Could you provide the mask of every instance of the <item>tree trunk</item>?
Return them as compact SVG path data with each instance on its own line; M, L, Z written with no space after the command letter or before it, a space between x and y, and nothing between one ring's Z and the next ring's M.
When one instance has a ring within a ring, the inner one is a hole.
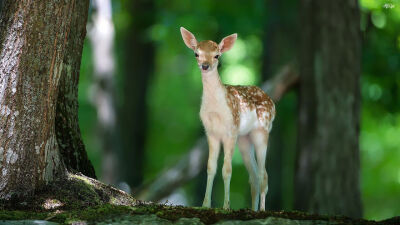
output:
M360 19L360 14L357 0L343 1L302 0L301 4L302 28L301 36L300 73L299 122L297 165L295 183L295 208L317 213L330 214L341 214L360 218L362 214L360 195L359 172L360 168L359 155L359 123L360 93L359 82L360 76L361 38L359 29Z
M88 160L80 138L79 129L77 122L77 85L82 47L85 34L85 24L87 16L88 1L81 1L67 0L63 1L53 0L21 1L5 0L3 6L0 23L0 151L0 198L8 199L14 195L28 195L41 186L65 174L65 168L75 169L94 176L93 168Z
M149 36L150 27L154 22L154 5L153 1L137 0L139 1L126 1L124 7L136 18L131 21L122 38L123 48L123 94L119 120L119 125L121 129L122 144L121 165L122 180L126 182L132 187L136 187L142 183L143 177L143 162L145 162L145 156L144 152L145 148L147 121L147 107L146 103L148 86L154 70L154 47Z
M3 0L0 0L0 17L1 15L3 3Z
M263 32L262 71L262 80L265 81L271 78L273 71L276 71L285 63L295 58L293 56L298 54L298 48L296 44L298 41L298 23L296 19L292 19L298 15L298 5L297 1L269 0L265 2L266 13ZM265 207L269 210L286 210L291 209L293 197L292 193L288 193L288 190L292 191L292 184L287 181L292 180L294 175L294 165L289 161L295 156L295 151L287 146L286 140L291 138L287 126L297 115L293 115L286 117L280 113L274 122L274 127L270 137L266 163L268 174L269 185L268 194L266 197L267 206ZM282 111L285 103L277 105L278 111ZM295 62L292 62L292 67L295 67ZM279 90L279 86L275 89Z
M274 131L270 137L270 144L268 148L268 153L266 166L269 174L269 191L265 201L269 202L266 206L267 210L282 210L282 153L283 155L282 146L282 130L275 123ZM282 10L282 2L279 0L270 0L265 3L268 10L264 27L263 42L262 65L262 81L266 81L271 78L273 68L271 68L278 60L277 54L279 54L278 48L276 46L276 40L279 36L279 30L282 26L280 18L283 16L279 16Z
M96 0L91 2L93 6L92 21L88 35L92 44L94 69L92 89L95 90L92 102L97 110L97 134L101 143L103 161L102 166L101 180L108 184L116 184L118 179L117 174L117 161L116 125L115 93L114 82L115 71L114 52L114 25L112 19L112 5L111 0Z
M70 20L69 28L66 45L65 44L64 65L61 74L57 104L56 123L56 127L57 139L62 157L67 169L71 171L80 172L89 177L96 178L94 168L88 158L81 136L78 119L78 86L83 45L86 34L86 26L88 14L88 1L75 0L71 3L74 8L72 16Z

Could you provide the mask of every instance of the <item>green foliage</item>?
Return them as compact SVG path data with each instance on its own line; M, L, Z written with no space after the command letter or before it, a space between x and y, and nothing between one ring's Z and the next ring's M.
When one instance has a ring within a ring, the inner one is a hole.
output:
M88 156L92 163L95 169L97 176L101 178L101 145L96 132L97 128L96 126L97 122L97 113L95 108L90 99L92 96L91 95L93 78L92 74L93 74L92 48L89 40L87 38L84 43L80 74L79 83L78 102L79 100L79 123L81 130L82 137L85 145Z
M365 217L372 219L381 219L400 214L400 172L399 168L400 150L400 107L399 103L400 99L400 52L398 27L400 27L400 1L361 0L362 14L362 28L364 32L364 39L362 65L363 71L361 84L363 102L362 109L361 134L360 140L361 150L361 167L362 194L364 205Z

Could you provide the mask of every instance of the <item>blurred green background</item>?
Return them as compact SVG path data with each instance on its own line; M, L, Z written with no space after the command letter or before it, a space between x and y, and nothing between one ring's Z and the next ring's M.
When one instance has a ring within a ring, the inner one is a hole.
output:
M135 66L126 65L125 58L138 53L130 52L128 47L130 35L149 40L155 54L146 57L153 71L147 82L139 85L146 85L143 105L133 109L139 111L146 107L147 111L143 131L144 142L141 159L142 169L132 171L142 177L136 182L137 186L156 177L163 169L176 163L195 143L204 133L199 117L202 86L201 77L192 52L184 45L178 27L183 26L195 34L198 40L210 39L219 42L223 37L238 32L238 39L233 49L222 56L222 65L219 70L224 83L259 85L277 72L281 66L296 60L298 50L299 16L299 2L294 0L281 1L277 0L265 1L259 0L245 1L191 1L185 0L157 1L139 6L135 10L131 10L132 1L112 0L112 18L114 33L112 55L115 62L113 77L113 98L116 111L123 111L130 99L124 95L123 87L138 88L124 75L136 70ZM362 13L360 26L362 31L362 107L360 143L361 149L361 189L365 219L383 219L400 214L400 16L400 1L359 0ZM272 209L292 210L294 165L297 127L297 91L291 90L277 105L277 118L274 125L267 163L270 179L270 188L266 203L272 202ZM87 38L84 48L79 87L79 115L81 131L89 156L95 167L98 176L102 181L105 169L102 146L103 136L99 133L98 108L92 99L95 77L94 42ZM236 209L250 206L250 189L248 185L248 176L237 150L234 156L231 189L231 206ZM200 206L205 189L206 175L205 169L199 176L176 190L173 195L163 200L171 203ZM213 195L213 204L221 208L223 200L223 184L221 175L218 169ZM94 14L99 5L91 6L91 17L88 22L88 28L95 22ZM117 176L115 185L126 185L122 176L118 176L118 168L113 176ZM149 21L150 25L131 30L133 24ZM270 156L278 152L282 155L275 162ZM124 146L117 146L114 150L117 155L123 151ZM120 136L118 130L114 138L117 143ZM273 168L276 162L281 166L277 171Z

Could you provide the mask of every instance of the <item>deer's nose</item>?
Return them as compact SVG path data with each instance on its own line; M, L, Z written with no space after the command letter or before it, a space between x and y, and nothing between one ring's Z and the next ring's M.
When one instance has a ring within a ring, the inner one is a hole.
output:
M203 70L207 70L209 67L209 65L207 64L202 64L202 68Z

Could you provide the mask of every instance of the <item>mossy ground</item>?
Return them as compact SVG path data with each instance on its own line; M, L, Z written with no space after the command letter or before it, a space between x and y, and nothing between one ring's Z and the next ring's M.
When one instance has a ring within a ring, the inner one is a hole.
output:
M161 218L171 221L175 221L181 218L198 218L205 224L210 224L225 220L242 220L261 219L269 217L276 217L297 220L311 220L330 221L341 224L366 224L370 225L381 224L400 224L400 219L399 217L384 221L379 222L336 216L328 216L308 214L301 212L286 212L282 211L276 212L272 211L256 212L247 209L235 210L212 209L196 207L191 207L173 206L149 203L138 201L131 196L119 190L82 175L70 174L66 179L54 182L54 183L45 187L34 195L33 197L21 199L15 198L9 201L0 202L0 220L24 220L28 219L45 220L65 224L69 224L78 221L85 221L89 224L108 220L122 216L133 215L154 214Z
M334 217L315 215L298 212L275 212L271 211L261 212L255 212L247 209L237 210L230 210L197 208L177 206L171 206L156 204L139 203L134 206L128 206L107 204L91 207L84 209L44 211L0 211L0 220L21 220L32 219L45 220L65 224L70 224L79 221L84 221L88 223L94 223L108 220L112 220L121 216L133 215L154 214L161 218L166 219L171 221L175 221L181 218L198 218L205 224L212 224L224 220L243 220L262 219L270 217L276 217L294 220L314 220L335 222L335 224L360 224L373 225L380 224L391 225L400 224L400 218L393 218L389 220L379 222L363 220L359 219L357 220L345 217L334 216Z

